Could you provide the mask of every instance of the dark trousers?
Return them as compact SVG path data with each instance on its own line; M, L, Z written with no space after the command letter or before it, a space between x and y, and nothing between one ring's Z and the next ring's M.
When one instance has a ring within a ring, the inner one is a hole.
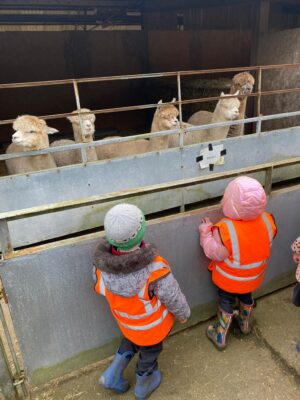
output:
M220 308L226 312L232 314L233 312L233 308L237 299L238 299L243 303L247 305L253 305L253 302L252 293L239 294L235 293L230 293L218 288L219 304Z
M139 353L139 358L136 365L136 373L139 375L150 375L158 366L157 360L160 354L163 349L163 342L150 346L139 346L131 342L131 341L124 337L121 342L118 352L122 354L128 351L134 352L135 353Z
M298 282L294 288L293 293L293 300L292 300L294 305L298 307L300 307L300 282L299 284Z

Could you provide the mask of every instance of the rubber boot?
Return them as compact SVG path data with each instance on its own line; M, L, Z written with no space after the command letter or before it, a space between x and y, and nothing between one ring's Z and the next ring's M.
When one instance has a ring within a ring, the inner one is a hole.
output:
M253 301L252 305L247 305L241 302L239 304L239 312L237 316L237 321L240 329L242 333L246 335L250 333L252 329L252 319L254 303Z
M149 397L153 391L154 391L160 386L161 380L161 374L159 369L155 369L152 374L148 375L144 374L145 375L140 375L136 374L136 384L134 393L137 399L142 400L143 400Z
M115 355L113 360L111 364L103 373L99 380L99 382L105 389L109 389L114 391L118 393L124 393L129 390L130 385L128 381L123 378L123 373L126 368L133 357L135 353L128 351L122 354L117 352Z
M219 350L223 350L227 345L227 341L226 340L229 328L231 324L232 320L234 314L232 314L228 313L221 309L219 309L218 317L219 315L218 321L214 324L216 325L209 325L207 329L207 335L208 337L214 344Z

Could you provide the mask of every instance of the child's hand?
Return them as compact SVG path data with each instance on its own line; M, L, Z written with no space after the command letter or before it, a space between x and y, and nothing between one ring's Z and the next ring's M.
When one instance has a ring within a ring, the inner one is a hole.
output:
M201 220L202 225L203 224L207 224L205 225L209 224L207 225L213 225L210 219L211 218L205 217Z
M296 264L300 264L300 253L294 253L293 255L293 259Z
M187 321L187 319L179 319L179 321L181 324L185 324Z
M206 217L201 220L201 224L199 226L199 232L201 235L205 235L211 232L211 228L213 225L209 218Z

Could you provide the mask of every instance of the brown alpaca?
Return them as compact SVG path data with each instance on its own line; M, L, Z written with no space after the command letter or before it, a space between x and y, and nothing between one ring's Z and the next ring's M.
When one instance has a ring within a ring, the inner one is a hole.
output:
M246 110L247 100L247 96L244 95L251 94L255 83L255 81L253 77L250 73L246 72L241 73L237 74L233 77L230 90L230 93L233 94L237 91L239 91L239 98L240 102L239 113L238 119L244 119ZM240 136L244 134L244 123L239 125L234 125L230 127L227 137L233 137Z

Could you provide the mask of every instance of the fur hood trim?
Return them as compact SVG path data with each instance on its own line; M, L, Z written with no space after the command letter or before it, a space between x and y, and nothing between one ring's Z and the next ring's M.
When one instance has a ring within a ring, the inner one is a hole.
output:
M111 254L111 245L104 239L102 239L95 253L94 258L94 265L102 271L114 274L128 274L140 270L144 268L152 262L158 255L158 250L155 245L151 244L147 245L143 250L142 248L133 252L126 254L117 256Z

